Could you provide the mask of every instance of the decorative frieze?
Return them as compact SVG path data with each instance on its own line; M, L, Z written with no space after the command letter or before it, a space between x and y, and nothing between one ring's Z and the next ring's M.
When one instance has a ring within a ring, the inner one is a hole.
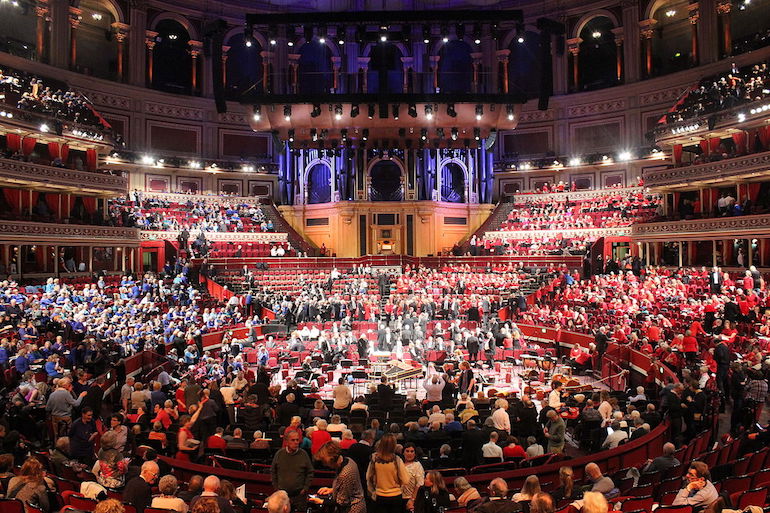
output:
M205 232L206 239L210 242L230 242L242 244L255 243L261 243L286 242L288 239L288 233L264 232ZM165 240L176 241L180 232L175 230L157 231L148 231L141 231L141 240ZM201 230L189 230L190 240L197 238Z
M644 175L645 183L650 187L659 187L690 184L700 181L709 181L741 176L749 176L753 173L767 170L770 165L770 152L765 152L709 163L645 171Z
M704 239L711 238L718 233L725 237L734 238L741 234L748 237L770 234L770 215L752 215L748 216L723 217L703 219L634 224L632 228L632 236L636 239L652 239L671 240L672 236L694 238L700 235L707 234Z
M578 117L597 114L621 111L625 109L626 105L625 100L621 98L606 101L586 104L571 106L567 107L567 113L568 117Z
M4 180L17 183L21 186L39 186L111 194L128 194L128 178L123 176L117 176L96 172L90 172L42 165L7 159L0 159L0 175Z
M203 121L205 116L203 110L199 109L159 103L151 102L145 102L145 112L147 113L165 117L185 119L197 121Z
M0 240L7 241L25 240L38 243L46 242L57 243L65 241L69 243L77 242L88 243L102 242L106 244L139 245L139 230L135 228L96 226L92 226L69 224L43 223L22 221L10 221L0 220Z

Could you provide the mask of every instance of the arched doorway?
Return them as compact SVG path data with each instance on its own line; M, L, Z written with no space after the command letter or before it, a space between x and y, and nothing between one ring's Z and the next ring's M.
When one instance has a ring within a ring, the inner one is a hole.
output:
M225 44L230 47L227 54L225 90L227 98L231 100L237 100L242 94L248 90L255 93L263 93L262 79L263 67L261 54L262 48L258 40L252 40L251 45L247 46L243 33L235 33Z
M333 81L332 61L331 60L332 53L328 46L322 43L317 38L305 43L300 50L300 54L298 72L298 86L300 94L309 94L326 93L330 91Z
M160 90L180 94L190 94L192 83L191 75L192 65L191 56L189 52L189 45L190 37L187 31L179 22L169 19L164 19L158 23L155 29L158 34L158 41L153 51L153 79L152 88Z
M308 204L312 204L327 203L331 201L331 171L328 165L321 163L316 163L307 171L307 180L306 184L307 190L307 200Z
M442 46L440 53L439 68L439 88L442 93L470 93L472 80L473 71L472 67L471 48L466 42L459 40L452 40Z
M660 5L651 16L658 22L654 25L654 33L652 41L652 76L663 75L684 69L693 66L691 25L689 19L689 0L677 0Z
M582 40L578 54L580 74L579 78L581 90L594 90L609 87L617 84L617 63L615 38L612 30L614 26L612 21L607 16L596 16L587 22L581 30L579 36Z
M454 162L449 162L441 168L441 201L456 203L463 203L466 201L465 194L466 184L464 171L458 163Z
M107 79L115 79L117 75L117 51L118 44L111 24L118 21L103 2L98 0L81 0L79 7L82 12L82 19L76 31L76 41L77 49L75 69L81 73Z
M367 93L399 93L403 92L403 66L401 61L402 53L396 44L389 43L381 43L372 46L370 56L367 81Z
M401 170L395 162L388 160L382 160L373 165L370 171L371 184L370 188L369 197L370 201L401 201L404 197L401 179Z

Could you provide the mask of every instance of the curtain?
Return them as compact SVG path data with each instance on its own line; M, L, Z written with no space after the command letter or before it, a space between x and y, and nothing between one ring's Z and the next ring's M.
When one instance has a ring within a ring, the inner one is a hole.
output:
M710 153L716 153L718 150L719 146L721 142L721 139L717 137L713 137L709 139L709 147Z
M700 148L703 155L705 156L709 155L709 148L708 141L702 139L699 143Z
M674 203L674 207L677 212L681 212L680 198L681 200L681 193L679 192L674 192L673 195Z
M50 159L53 160L60 158L60 151L59 144L55 142L49 142L48 145L48 151Z
M736 152L738 155L742 155L746 153L746 149L747 135L745 131L739 131L731 135L736 147Z
M47 205L56 218L60 218L61 216L59 205L60 194L48 193L45 195Z
M17 134L7 133L6 137L8 149L13 152L17 152L21 150L21 137Z
M749 183L748 186L748 193L749 197L752 202L756 202L761 188L761 183Z
M95 149L88 149L86 153L86 167L88 171L95 171L97 168L97 155Z
M10 204L14 211L16 212L20 211L21 207L21 189L5 188L3 190L3 194L8 204Z
M764 149L767 149L770 142L770 127L762 127L758 129L758 135L761 143Z
M32 137L25 137L22 142L22 152L25 157L31 155L34 150L36 143L36 139Z
M82 199L86 210L89 214L94 214L96 210L96 198L94 197L83 197Z
M677 144L673 146L673 151L674 161L676 165L680 165L682 162L683 147L681 144Z
M60 149L60 154L62 161L65 165L68 161L69 153L69 146L66 144L62 144L61 148Z

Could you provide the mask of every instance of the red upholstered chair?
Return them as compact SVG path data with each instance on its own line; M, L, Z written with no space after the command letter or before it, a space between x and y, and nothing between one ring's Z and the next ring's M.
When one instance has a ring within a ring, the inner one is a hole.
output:
M752 481L752 477L747 475L742 476L732 477L722 481L722 485L721 490L731 494L744 491L749 489Z
M671 505L669 506L661 506L655 510L656 512L667 513L692 513L692 506L688 505L684 505L676 506Z
M24 505L22 501L17 499L0 499L0 513L24 513Z
M736 509L741 510L749 506L758 506L764 508L764 507L768 492L767 488L761 488L752 490L735 492L730 494L731 500Z
M650 511L654 503L654 498L651 496L647 496L641 497L633 497L622 501L621 510L625 512L630 511L639 510Z

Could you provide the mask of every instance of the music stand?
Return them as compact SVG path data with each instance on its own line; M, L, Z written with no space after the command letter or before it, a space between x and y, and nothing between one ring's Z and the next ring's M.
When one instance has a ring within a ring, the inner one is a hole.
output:
M344 359L340 361L341 366L343 369L347 369L352 368L353 364L353 361L348 359Z
M360 386L365 386L369 378L368 372L363 370L354 370L350 373L353 379L353 395L361 395L356 393L357 387Z

